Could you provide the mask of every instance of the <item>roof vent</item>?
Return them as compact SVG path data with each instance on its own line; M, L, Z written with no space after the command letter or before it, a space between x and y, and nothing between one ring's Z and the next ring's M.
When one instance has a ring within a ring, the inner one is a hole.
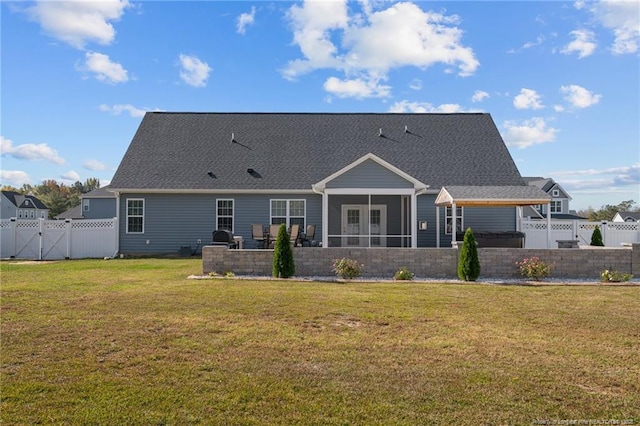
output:
M208 176L212 178L216 178L216 176L212 171L208 171L207 174Z
M252 174L256 173L254 172L256 171L252 168L248 168L247 171L247 173Z
M406 133L410 133L408 129L408 127L409 126L405 125L404 132Z
M235 135L232 131L231 138L231 142L233 143L237 143L235 139Z
M382 128L379 129L379 135L377 136L381 137L384 137Z

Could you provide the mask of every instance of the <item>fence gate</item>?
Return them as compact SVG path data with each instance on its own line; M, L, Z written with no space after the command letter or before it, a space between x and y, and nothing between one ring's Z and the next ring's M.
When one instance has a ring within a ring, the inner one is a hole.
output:
M35 220L20 220L14 218L0 221L0 257L5 258L48 260L111 257L117 253L117 219L67 220L63 221L39 219Z

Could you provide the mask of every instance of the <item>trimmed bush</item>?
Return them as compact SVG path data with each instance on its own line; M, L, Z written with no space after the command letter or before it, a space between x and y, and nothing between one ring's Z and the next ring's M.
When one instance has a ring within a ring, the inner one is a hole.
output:
M471 228L468 227L464 235L462 246L460 250L457 271L458 279L466 281L476 281L480 274L480 264L477 249L477 244Z
M395 273L393 278L395 279L393 280L413 280L415 275L405 267L403 266L398 269Z
M362 273L362 269L364 265L355 260L346 258L339 259L334 259L332 271L339 277L345 279L351 279L359 277Z
M294 275L295 271L295 267L289 234L287 232L285 224L281 224L275 244L272 268L272 277L288 278Z
M600 229L598 225L597 224L592 234L591 239L590 245L593 246L604 246L604 244L602 236Z

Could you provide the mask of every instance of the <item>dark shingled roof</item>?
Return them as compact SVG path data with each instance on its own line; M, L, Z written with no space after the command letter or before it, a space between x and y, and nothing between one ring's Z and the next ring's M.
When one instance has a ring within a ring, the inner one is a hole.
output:
M183 113L147 112L110 184L111 190L310 190L312 185L371 152L436 190L445 185L520 186L525 184L490 115L483 113L427 114L306 113Z
M6 198L14 205L19 208L26 208L49 209L46 205L36 197L31 195L24 195L14 191L2 191ZM26 205L25 201L30 199L31 203L27 204Z

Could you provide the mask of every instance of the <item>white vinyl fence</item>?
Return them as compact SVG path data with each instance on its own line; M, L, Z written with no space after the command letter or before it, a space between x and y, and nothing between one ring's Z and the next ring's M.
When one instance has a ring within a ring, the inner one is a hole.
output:
M0 220L0 258L32 259L43 260L93 258L113 257L117 250L117 218L112 219L54 220L39 219L35 220L11 219Z
M640 222L596 222L572 220L551 220L551 248L557 248L557 240L578 240L578 245L585 246L590 245L592 233L597 225L600 229L605 247L621 247L627 244L640 242ZM546 220L531 220L523 219L521 231L525 233L525 248L547 248L547 224Z

